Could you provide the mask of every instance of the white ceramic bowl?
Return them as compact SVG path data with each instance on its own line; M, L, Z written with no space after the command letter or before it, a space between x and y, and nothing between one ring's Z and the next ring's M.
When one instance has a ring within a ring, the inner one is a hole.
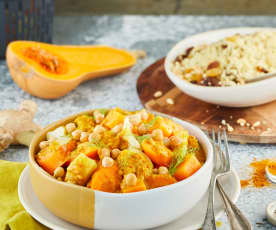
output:
M275 88L276 84L276 78L261 81L240 86L226 87L212 87L200 86L181 79L171 71L171 65L177 56L184 53L186 49L192 46L196 46L202 44L208 44L238 33L245 34L253 33L257 31L272 30L276 31L276 28L264 28L249 27L245 28L233 28L211 31L199 34L186 38L175 45L168 54L165 60L165 69L168 76L173 83L181 90L185 93L193 97L206 102L219 105L233 107L245 107L263 104L271 101L276 100L276 92Z
M175 184L141 192L125 194L119 194L96 191L83 187L58 181L45 172L35 161L34 156L38 150L38 144L45 136L48 131L53 129L74 119L78 115L74 115L50 125L43 130L34 138L30 147L30 157L29 161L31 181L34 191L41 202L52 212L57 216L70 222L76 224L86 227L100 229L145 229L159 226L170 222L191 210L201 199L208 189L213 166L213 151L212 146L207 136L198 128L191 124L175 118L170 118L176 122L180 123L192 135L196 136L201 144L207 156L206 161L200 170L190 177L182 181ZM89 114L94 111L88 111Z

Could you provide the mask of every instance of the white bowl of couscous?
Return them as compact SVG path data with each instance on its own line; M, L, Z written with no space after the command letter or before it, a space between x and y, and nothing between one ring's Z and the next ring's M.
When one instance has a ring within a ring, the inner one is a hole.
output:
M246 28L231 28L206 32L186 38L175 45L169 52L165 60L165 70L170 80L181 90L185 93L193 97L206 102L219 105L231 107L245 107L258 105L270 102L276 99L276 93L275 89L276 82L276 78L273 78L252 83L246 83L247 80L264 75L264 74L276 72L276 28L264 28L248 27ZM217 71L217 78L213 73Z

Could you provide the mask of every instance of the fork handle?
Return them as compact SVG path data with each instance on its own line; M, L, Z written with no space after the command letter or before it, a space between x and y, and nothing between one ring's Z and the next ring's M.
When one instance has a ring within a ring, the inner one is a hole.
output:
M202 230L216 230L216 223L214 213L214 195L216 179L216 175L213 173L211 177L211 180L209 185L208 194L208 204L206 213L204 221L202 228Z
M226 211L230 224L232 230L250 230L253 228L247 219L237 207L230 199L227 194L226 194L219 181L218 179L217 182L217 186L223 200Z

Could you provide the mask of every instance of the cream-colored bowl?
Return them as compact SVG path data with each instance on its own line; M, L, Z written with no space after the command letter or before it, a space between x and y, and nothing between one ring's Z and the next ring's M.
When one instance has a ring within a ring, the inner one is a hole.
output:
M229 87L210 87L202 86L190 83L187 81L183 80L174 74L171 70L171 66L176 57L181 54L185 53L186 49L193 46L197 46L201 44L206 44L215 42L224 38L238 33L245 34L253 33L259 31L272 30L276 31L276 28L262 28L251 27L247 28L233 28L211 31L199 34L186 38L175 45L169 52L165 60L165 70L170 80L181 90L185 93L193 97L206 102L219 105L233 107L242 107L253 106L263 104L271 101L276 100L276 92L275 88L276 82L276 78L274 78L244 85Z
M195 206L207 191L213 166L213 153L212 146L207 136L198 128L193 125L175 118L168 117L179 123L193 135L198 138L207 155L206 161L202 168L189 178L175 184L159 188L136 193L122 194L107 193L90 189L83 187L58 181L51 176L36 163L34 156L39 150L39 142L45 139L46 133L61 125L65 124L71 121L80 114L76 114L54 123L48 126L39 133L33 140L30 147L29 154L30 172L31 182L35 193L43 204L52 212L57 216L70 222L79 225L90 228L103 229L143 229L155 227L165 224L174 220L190 210ZM93 110L80 113L83 114L91 114Z

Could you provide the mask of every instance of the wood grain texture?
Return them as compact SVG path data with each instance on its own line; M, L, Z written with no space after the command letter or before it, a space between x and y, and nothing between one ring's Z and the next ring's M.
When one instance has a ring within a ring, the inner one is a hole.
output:
M153 14L157 15L162 14L182 14L205 15L275 15L276 9L275 0L222 0L164 0L103 0L99 1L85 0L78 1L74 0L55 0L56 15L82 15L86 14L88 15L95 14L93 15L102 14Z
M213 129L217 130L224 127L222 124L222 120L224 120L232 126L234 130L228 134L231 141L246 143L276 143L276 102L254 107L244 108L236 108L222 107L204 102L191 97L185 94L177 88L175 86L168 78L164 69L164 58L159 60L147 68L140 76L137 81L137 92L142 103L146 108L171 115L194 124L198 126L202 129L209 132ZM245 126L241 126L236 122L240 118L245 119L250 125L250 127ZM160 98L155 98L153 94L157 91L161 91L163 94ZM174 105L170 105L165 101L171 97L174 101ZM262 124L252 129L252 125L258 121Z

